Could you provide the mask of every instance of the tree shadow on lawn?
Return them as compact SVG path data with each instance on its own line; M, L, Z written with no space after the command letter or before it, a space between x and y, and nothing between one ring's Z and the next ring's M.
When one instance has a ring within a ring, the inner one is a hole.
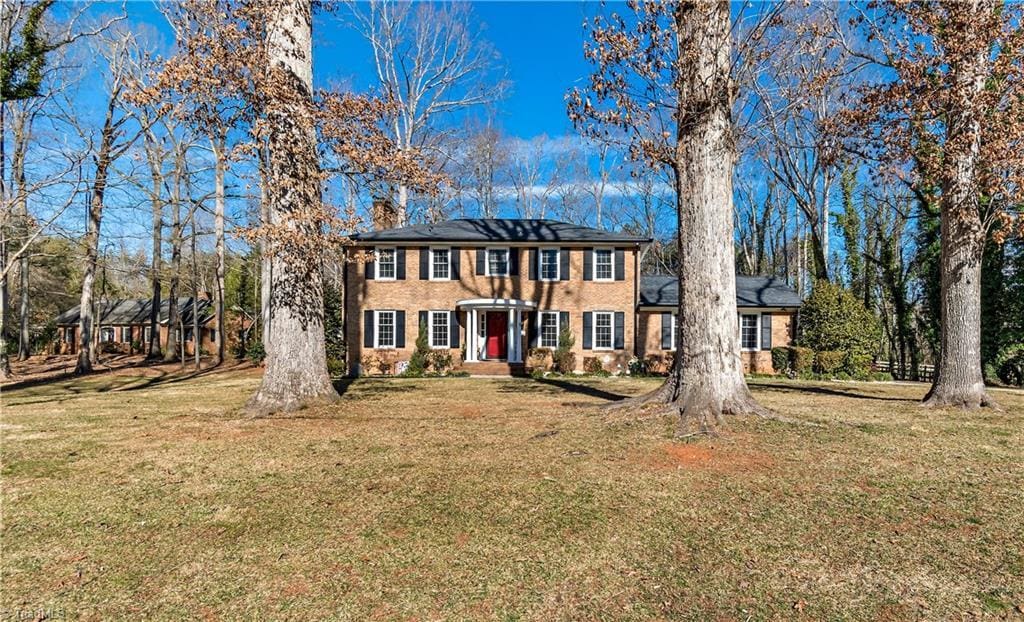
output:
M750 388L754 390L759 388L770 389L786 393L810 393L831 396L865 400L899 402L916 403L921 400L912 398L890 397L861 393L854 389L847 389L802 385L791 385L779 383L764 382L750 383Z
M610 392L588 384L573 382L551 378L537 378L534 382L559 389L563 392L573 393L596 398L611 402L620 401L626 399L630 396Z

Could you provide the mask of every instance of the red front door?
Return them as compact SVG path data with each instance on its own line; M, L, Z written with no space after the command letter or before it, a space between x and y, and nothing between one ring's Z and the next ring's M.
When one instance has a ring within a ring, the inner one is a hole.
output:
M488 312L486 315L486 354L488 359L502 359L507 358L507 348L508 320L507 313L503 312Z

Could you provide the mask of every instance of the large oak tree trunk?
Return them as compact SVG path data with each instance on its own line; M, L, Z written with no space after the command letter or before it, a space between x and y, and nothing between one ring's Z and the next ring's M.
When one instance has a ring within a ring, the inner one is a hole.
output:
M941 254L940 259L940 358L934 382L924 401L925 406L954 406L966 408L995 405L984 385L981 362L981 269L986 234L980 217L977 172L981 142L981 121L975 103L985 84L988 49L983 41L975 44L977 49L950 64L953 81L947 118L940 219ZM990 10L975 3L963 11Z
M269 130L270 178L269 205L271 228L279 233L272 245L271 286L272 346L267 353L266 368L260 387L247 404L247 409L253 416L294 410L313 403L339 399L327 374L324 322L322 258L316 241L322 222L308 215L320 204L320 179L313 124L309 103L312 93L312 8L310 0L283 0L267 18L267 48L272 82L279 93L268 99L266 110Z
M664 386L638 401L664 403L680 413L681 432L693 425L699 432L714 432L727 414L767 414L751 397L744 378L739 353L733 237L733 174L735 155L731 121L730 54L730 19L728 2L681 4L677 10L678 63L681 108L685 110L678 127L675 170L678 214L679 296L676 361Z

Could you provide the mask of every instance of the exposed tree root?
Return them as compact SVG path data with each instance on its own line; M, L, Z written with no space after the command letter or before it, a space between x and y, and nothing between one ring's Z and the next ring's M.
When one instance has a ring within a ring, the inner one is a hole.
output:
M259 391L251 397L244 407L245 414L250 418L262 418L281 413L289 413L312 407L332 404L340 400L340 396L331 388L329 392L313 396L307 396L303 398L291 393L279 395L270 395L264 391Z
M1003 410L999 404L994 400L984 388L979 389L971 388L960 390L950 389L945 387L933 386L923 400L921 406L927 408L956 408L964 410L972 410L980 408L989 408L999 411Z
M678 437L704 435L717 436L721 428L727 427L727 416L752 416L785 423L817 427L821 424L782 416L758 404L744 386L733 389L733 395L722 398L714 388L697 386L685 387L670 377L662 386L648 393L609 404L604 407L607 412L626 413L643 418L654 418L666 416L679 416Z

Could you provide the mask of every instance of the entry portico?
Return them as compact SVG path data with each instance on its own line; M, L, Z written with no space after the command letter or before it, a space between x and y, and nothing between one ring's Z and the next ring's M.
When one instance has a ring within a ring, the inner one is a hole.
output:
M475 298L457 301L457 308L466 312L466 362L504 360L510 363L523 363L523 311L536 309L538 303L517 299Z

